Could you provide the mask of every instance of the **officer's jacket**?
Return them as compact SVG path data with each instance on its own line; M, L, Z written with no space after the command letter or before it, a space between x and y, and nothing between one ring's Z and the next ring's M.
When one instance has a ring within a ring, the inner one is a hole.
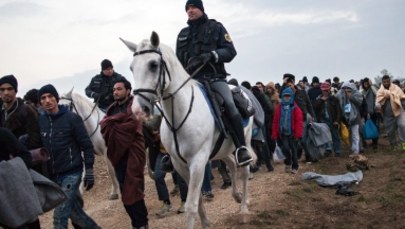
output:
M113 90L114 82L119 79L123 78L123 76L115 72L113 74L111 77L104 76L102 72L101 73L97 75L92 78L90 84L86 87L85 92L88 97L93 98L94 93L104 94L100 98L98 102L99 107L105 109L114 102L113 94L112 96Z
M212 76L219 78L225 78L227 74L224 67L224 62L230 62L237 54L232 41L224 26L219 22L209 18L204 14L201 18L195 21L188 21L189 26L182 29L179 34L177 40L176 55L184 67L186 67L191 57L199 56L200 54L215 51L218 61L212 61L201 70L199 75Z

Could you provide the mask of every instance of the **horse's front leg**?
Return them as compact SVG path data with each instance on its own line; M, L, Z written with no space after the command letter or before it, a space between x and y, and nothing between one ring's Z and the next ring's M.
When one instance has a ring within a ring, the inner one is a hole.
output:
M118 199L119 195L119 186L115 173L115 171L110 161L107 156L107 155L106 151L105 154L103 156L105 160L107 166L107 170L112 183L111 192L109 198L109 200L114 200Z
M248 180L250 171L249 170L249 166L245 166L240 168L239 169L241 175L242 183L242 189L243 189L242 193L241 210L240 214L245 214L249 213L248 206Z
M204 205L203 204L201 193L200 195L198 209L198 210L202 225L203 228L206 229L210 228L211 224L211 223L207 217Z
M201 193L201 188L204 175L205 163L200 161L196 160L196 162L190 162L188 170L190 174L186 174L185 169L181 171L178 171L183 178L185 179L188 184L188 192L185 207L187 218L186 224L188 229L192 229L194 228L197 211L199 203L201 204L203 203L199 201ZM205 215L205 210L199 213ZM207 217L203 216L202 219Z

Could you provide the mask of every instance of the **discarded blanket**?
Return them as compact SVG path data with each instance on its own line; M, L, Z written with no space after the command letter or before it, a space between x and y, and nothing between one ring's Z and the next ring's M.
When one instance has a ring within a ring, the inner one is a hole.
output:
M344 174L340 175L325 175L319 174L312 172L306 172L302 174L302 179L305 180L315 180L320 186L327 187L333 187L341 185L350 184L362 181L363 177L363 171L359 170L355 172L348 172Z

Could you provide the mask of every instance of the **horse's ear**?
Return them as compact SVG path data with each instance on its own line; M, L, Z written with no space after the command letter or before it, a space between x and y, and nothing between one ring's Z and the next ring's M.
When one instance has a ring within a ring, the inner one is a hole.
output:
M131 50L129 51L136 52L137 45L135 43L125 40L120 37L119 39Z
M151 35L150 41L151 41L152 46L154 46L156 48L159 46L160 40L158 35L154 30Z
M72 98L72 95L74 88L73 86L72 89L68 92L66 94L67 99L68 98Z

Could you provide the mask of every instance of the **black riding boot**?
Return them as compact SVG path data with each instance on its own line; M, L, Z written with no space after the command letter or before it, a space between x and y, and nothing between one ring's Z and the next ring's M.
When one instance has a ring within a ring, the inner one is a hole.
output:
M240 114L237 114L229 119L230 123L229 128L230 128L231 136L236 147L237 148L235 152L234 152L236 160L238 166L245 166L249 164L252 160L252 158L247 150L246 145L243 127L242 124L242 120Z

